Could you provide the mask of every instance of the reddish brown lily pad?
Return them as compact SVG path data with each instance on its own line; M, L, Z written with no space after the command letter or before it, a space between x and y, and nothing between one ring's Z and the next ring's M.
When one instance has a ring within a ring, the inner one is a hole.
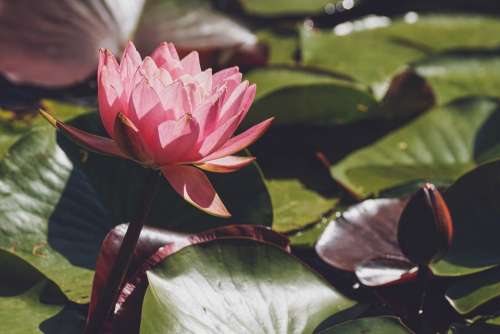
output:
M407 260L400 250L397 240L397 229L400 216L408 199L396 199L382 198L367 200L351 207L329 224L316 244L316 251L323 260L333 266L348 271L355 271L358 265L370 259L382 257L394 257L400 259Z

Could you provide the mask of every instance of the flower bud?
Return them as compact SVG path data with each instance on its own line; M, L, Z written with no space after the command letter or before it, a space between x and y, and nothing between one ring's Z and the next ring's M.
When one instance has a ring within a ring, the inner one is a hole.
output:
M437 261L443 257L451 246L453 231L452 219L447 206L443 198L440 193L433 184L426 183L413 195L404 209L399 221L398 232L398 241L401 249L404 255L413 262L420 265L428 265L429 263Z

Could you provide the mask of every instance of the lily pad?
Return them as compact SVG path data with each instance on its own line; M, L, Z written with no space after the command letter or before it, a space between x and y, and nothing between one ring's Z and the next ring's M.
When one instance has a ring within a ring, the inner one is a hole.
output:
M73 174L73 166L61 149L56 146L54 129L40 128L25 135L12 146L0 164L0 183L3 190L1 196L2 206L0 224L0 248L24 259L50 279L57 283L68 297L75 301L84 302L88 300L89 289L93 274L91 268L98 250L101 239L97 238L100 230L105 236L106 226L101 225L105 211L94 199L95 193L85 185L84 180L78 173ZM65 189L68 183L73 186L69 189Z
M500 68L500 54L495 50L460 52L458 51L435 55L418 61L412 65L412 66L418 74L426 78L436 93L439 104L444 104L449 102L456 98L469 95L494 96L500 96L498 89L500 82L499 78L496 74Z
M387 198L367 200L351 207L331 221L319 239L315 247L318 254L324 261L337 268L349 271L355 271L357 266L366 261L374 258L387 256L405 259L399 247L397 240L397 233L398 221L407 201L406 199L392 199Z
M400 319L393 317L385 316L383 317L376 317L364 318L348 321L319 332L318 334L390 334L411 334L412 332L405 326L402 323Z
M276 0L272 1L260 0L239 0L242 5L244 10L249 14L269 17L278 16L301 15L306 15L321 14L325 9L325 5L334 5L343 1L340 0Z
M466 174L450 187L444 195L452 216L454 228L454 236L451 248L443 260L431 265L433 271L436 275L445 276L461 276L486 270L500 264L500 245L497 238L500 228L498 221L500 213L497 201L499 197L500 181L500 161L495 161L480 166Z
M359 21L342 23L333 30L324 31L305 28L301 31L301 47L303 64L350 75L366 84L378 83L383 82L390 77L405 65L437 52L451 49L494 48L500 44L500 23L496 19L487 17L468 15L426 15L403 19L392 20L386 17L379 17L371 16Z
M222 332L247 333L265 332L270 333L310 333L325 319L334 314L350 308L355 303L335 290L323 279L291 255L274 246L249 240L220 240L188 247L168 257L157 267L148 273L149 286L144 301L142 313L141 333L164 333L189 332L218 333Z
M82 333L85 318L81 310L67 303L67 299L56 286L45 278L42 274L29 264L18 257L0 249L0 262L1 266L8 269L0 272L0 310L0 332L5 333L44 333L51 334Z
M308 124L331 125L346 123L368 118L375 108L377 102L369 92L367 88L333 75L297 69L276 67L272 68L257 69L247 74L246 79L256 84L258 88L255 102L246 120L249 123L254 123L272 115L276 117L275 125Z
M473 311L480 306L500 296L500 267L496 267L496 268L473 275L469 277L465 277L452 285L446 292L446 298L459 314L466 314Z
M361 197L377 194L383 190L417 181L430 181L437 184L449 184L468 171L474 168L477 164L499 156L497 146L500 141L497 130L499 106L497 100L490 98L464 98L453 102L443 107L438 107L419 117L411 123L391 133L369 146L354 152L331 168L332 176L339 182Z
M138 47L143 53L148 54L154 50L159 44L165 41L174 43L181 56L195 50L199 52L203 65L207 67L225 65L234 57L239 65L263 65L266 61L266 53L259 43L256 35L241 23L232 18L228 15L215 9L209 1L199 0L151 0L146 2L134 39Z
M13 81L48 86L63 86L73 84L87 78L96 70L98 58L96 51L101 47L109 48L115 52L121 52L122 45L128 40L138 21L144 1L128 0L123 2L109 1L89 1L82 3L72 0L52 0L34 3L28 0L3 3L0 18L3 27L0 32L0 42L5 49L0 56L0 71Z

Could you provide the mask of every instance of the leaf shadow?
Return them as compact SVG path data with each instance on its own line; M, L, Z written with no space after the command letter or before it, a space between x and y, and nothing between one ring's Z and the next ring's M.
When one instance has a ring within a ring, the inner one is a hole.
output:
M50 246L64 256L74 265L93 270L95 267L96 259L102 242L108 232L113 226L109 211L103 206L98 195L89 182L88 178L79 168L75 167L72 171L60 199L48 221L48 230L47 239Z

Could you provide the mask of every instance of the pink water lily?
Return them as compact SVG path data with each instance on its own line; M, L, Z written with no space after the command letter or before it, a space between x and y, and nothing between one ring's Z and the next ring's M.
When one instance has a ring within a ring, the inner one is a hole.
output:
M228 68L213 74L211 69L201 71L198 53L194 51L180 60L173 43L162 43L150 56L142 60L134 45L130 41L119 63L109 50L101 50L97 76L99 108L102 122L110 138L93 135L60 122L45 111L41 112L50 122L79 144L98 153L134 160L144 166L159 169L171 185L185 200L208 213L218 216L229 217L229 213L203 171L222 173L234 172L250 163L256 158L232 155L254 143L266 130L273 119L268 119L235 136L234 133L245 117L254 99L256 87L242 80L242 75L237 67Z

